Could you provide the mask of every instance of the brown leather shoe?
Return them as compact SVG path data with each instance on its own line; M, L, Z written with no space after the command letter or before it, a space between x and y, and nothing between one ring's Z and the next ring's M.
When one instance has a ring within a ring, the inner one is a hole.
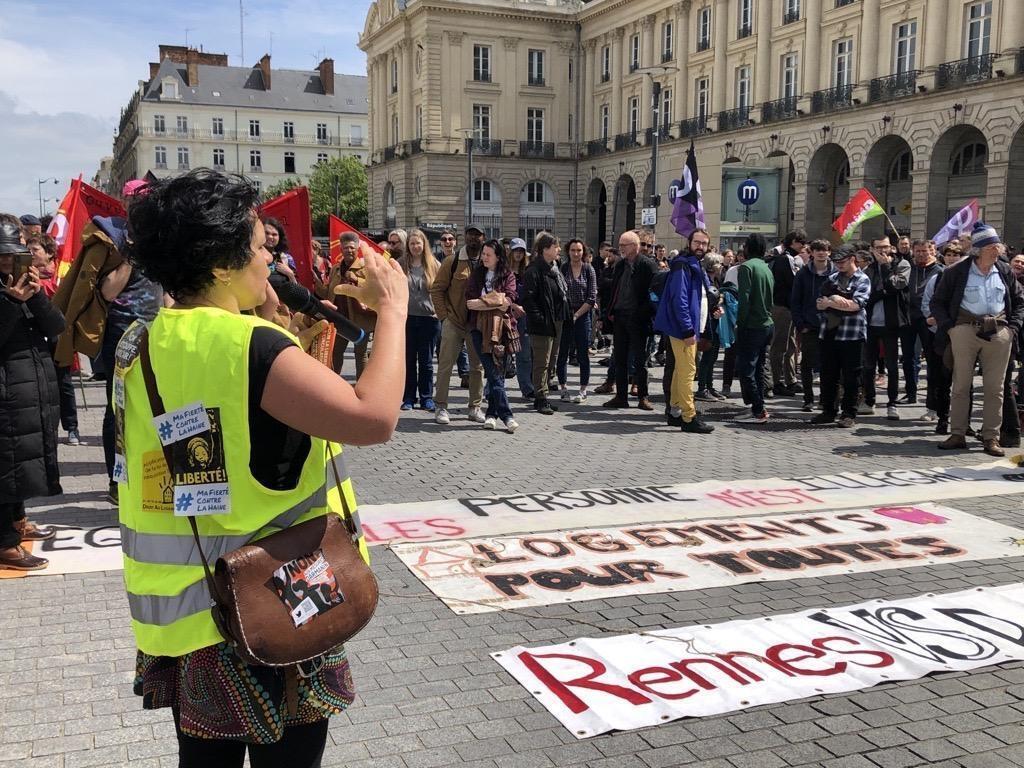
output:
M631 396L637 396L638 392L638 388L636 384L632 384L630 387L629 394Z
M14 527L19 533L21 537L21 541L43 541L53 539L56 534L56 529L52 528L40 528L26 518L14 523Z
M950 435L948 438L937 445L940 450L966 450L967 448L966 438L962 435Z
M12 570L26 571L41 570L48 566L48 560L33 555L23 548L19 546L0 550L0 568L4 568Z
M613 408L617 409L630 407L627 398L617 396L616 397L603 403L602 406L606 408Z
M1002 448L998 439L987 439L983 441L983 449L986 454L996 457L1005 457L1005 450Z
M611 394L614 390L614 383L611 381L607 381L600 385L594 390L594 394L602 395L607 394Z
M654 410L653 406L647 397L639 399L638 408L645 411L650 411Z

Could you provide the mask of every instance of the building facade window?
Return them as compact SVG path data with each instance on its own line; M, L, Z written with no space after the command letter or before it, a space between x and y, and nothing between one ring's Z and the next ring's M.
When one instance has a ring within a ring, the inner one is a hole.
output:
M910 150L902 152L893 162L889 174L889 181L893 183L906 182L911 180L911 173L912 159Z
M899 24L894 29L894 57L896 74L901 74L915 70L916 61L917 22L913 20Z
M753 0L739 0L738 35L741 38L752 35L753 17Z
M318 143L325 144L329 142L329 135L327 123L316 123L316 138Z
M293 122L288 121L283 123L283 137L286 143L293 143L295 139L294 124Z
M662 61L665 62L672 60L674 57L674 28L672 22L665 22L662 26L662 32L661 36L662 42Z
M183 135L188 133L188 120L187 116L176 116L176 130L179 135Z
M258 179L254 179L250 181L253 186L259 195L262 195L262 181Z
M415 139L422 139L423 135L423 110L422 105L417 105L415 108Z
M165 146L156 146L154 149L154 164L156 168L167 168L167 151Z
M358 147L363 145L363 131L361 125L350 125L350 129L349 142L350 146L354 146Z
M226 165L225 160L225 150L222 148L215 148L213 151L213 168L220 170L224 170Z
M492 78L491 71L491 46L475 44L473 47L473 80L479 82L491 82Z
M211 118L211 132L214 137L224 137L224 127L223 118L217 117Z
M316 162L317 165L328 162L328 154L320 152L321 153L317 153L317 157Z
M799 80L799 54L795 53L791 53L783 56L782 60L781 95L782 98L794 98L798 96L800 91Z
M545 193L546 186L543 182L537 181L531 181L526 184L525 191L526 202L531 203L543 203L547 202L547 197Z
M250 150L250 170L254 172L262 172L262 158L260 150Z
M574 79L575 60L570 56L568 59L568 80L571 84Z
M630 61L629 65L630 73L640 68L640 54L641 50L640 45L640 38L639 34L633 34L630 39Z
M179 170L188 170L190 166L189 157L190 153L188 147L177 147L177 162Z
M707 50L711 45L711 37L712 31L711 27L712 17L712 10L710 6L705 6L699 10L697 25L697 51Z
M662 118L661 122L662 128L667 130L673 121L673 106L674 108L673 92L671 88L666 88L662 90L661 108L662 112Z
M992 15L992 0L986 0L982 2L976 2L968 6L967 14L965 53L966 58L973 58L986 55L990 52Z
M284 173L296 173L295 153L291 151L286 151L284 154Z
M705 77L697 79L695 87L695 115L701 119L706 119L710 109L709 98L709 79Z
M473 104L473 135L475 139L485 141L490 139L491 135L491 109L490 105Z
M399 141L399 120L397 114L393 114L391 122L392 146L398 145Z
M161 90L161 98L170 99L178 99L178 87L177 83L174 79L169 77L164 79Z
M390 71L391 75L391 93L394 94L398 92L398 63L397 58L392 58Z
M800 0L785 0L784 15L783 23L786 24L798 21L800 17Z
M539 108L527 108L527 141L532 144L541 144L544 140L544 110Z
M833 49L832 86L836 88L846 87L852 85L853 61L853 38L846 38L835 42Z
M741 66L736 69L736 107L740 109L750 108L751 90L751 70L750 66Z
M153 120L154 132L158 134L164 134L166 130L165 121L164 115L154 115Z
M602 104L600 114L601 134L601 138L605 140L609 139L610 129L610 108L608 104Z
M254 119L249 121L249 138L253 140L258 140L261 136L261 132L260 121Z
M954 156L951 172L953 176L980 174L985 172L985 166L987 158L987 148L985 144L972 142L963 146Z
M574 115L570 112L568 115L568 134L570 141L575 141L574 127L575 127Z
M492 183L488 180L484 179L478 179L474 181L474 191L473 196L475 202L491 202L493 195Z
M628 103L629 115L629 133L635 136L639 132L640 126L639 97L634 96L630 98Z
M610 47L606 45L601 48L601 81L606 82L610 80L611 73L610 58Z
M537 49L530 49L528 52L528 85L539 86L545 85L545 51Z

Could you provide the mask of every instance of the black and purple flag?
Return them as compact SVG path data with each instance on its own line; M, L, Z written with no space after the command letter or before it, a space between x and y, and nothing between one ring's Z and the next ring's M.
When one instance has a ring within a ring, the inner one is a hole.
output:
M706 228L704 210L694 145L693 140L688 150L682 174L682 178L676 192L671 221L677 233L682 236L688 238L697 228Z

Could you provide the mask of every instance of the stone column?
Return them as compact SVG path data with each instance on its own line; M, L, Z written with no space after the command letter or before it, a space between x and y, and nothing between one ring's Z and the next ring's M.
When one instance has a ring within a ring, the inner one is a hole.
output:
M1009 193L1009 162L1005 160L999 162L986 162L987 186L984 204L984 218L987 223L996 228L997 233L1003 234L1007 231L1008 219L1011 215L1020 216L1020 211L1009 211L1006 205L1006 200ZM1001 153L1005 157L1005 152Z
M821 88L820 72L822 53L821 20L822 1L803 3L801 8L806 15L806 34L802 65L803 73L803 93L811 93Z
M625 113L626 109L622 97L622 81L625 67L623 53L623 40L625 33L625 27L617 27L612 33L611 66L612 93L611 106L612 113L611 120L611 134L616 135L622 133L626 122Z
M675 6L677 13L674 25L674 31L676 36L675 47L675 60L678 71L676 75L675 98L675 113L674 117L677 122L687 118L691 108L689 92L690 77L688 64L690 55L691 0L682 0Z
M947 1L933 1L924 4L924 23L921 32L923 39L924 61L923 59L924 68L932 68L945 61L946 35L947 19L949 10Z
M656 62L660 63L660 54L655 58L655 30L656 14L649 14L641 19L641 67L652 67ZM640 127L641 131L646 127L653 127L652 89L652 76L644 75L642 80L641 99L641 114Z
M455 84L454 92L461 94L464 87L464 82L462 60L462 42L464 33L450 30L446 32L448 40L446 55L445 78ZM445 105L445 111L447 115L446 123L448 127L448 133L457 148L463 152L465 134L461 133L463 128L471 127L472 121L471 104L463 104L457 96L454 103Z
M927 231L928 227L930 176L930 163L928 159L915 163L912 175L912 199L911 222L912 238L925 238L930 237L935 233Z
M756 15L756 50L754 78L754 93L753 104L759 108L764 102L772 99L771 90L772 73L771 48L772 13L774 3L769 0L762 0L755 5L754 11Z
M594 88L599 77L597 59L597 38L583 41L584 53L582 71L576 73L582 91L581 98L583 114L576 117L582 121L581 128L581 142L585 143L597 137L597 130L596 123L598 106L594 103Z
M888 38L888 33L880 29L879 20L880 0L863 0L863 7L860 38L861 42L861 47L859 67L859 81L864 84L879 76L881 63L879 59L879 37ZM886 71L881 74L890 74Z
M1008 1L1001 4L1001 14L1002 18L998 26L999 34L998 38L999 46L993 46L994 52L1004 51L1024 45L1024 3Z
M709 108L709 114L716 114L721 111L729 108L727 100L727 85L728 81L727 62L727 47L731 25L728 11L729 5L728 0L716 0L713 13L712 22L714 33L714 61L711 87L712 93L711 104Z

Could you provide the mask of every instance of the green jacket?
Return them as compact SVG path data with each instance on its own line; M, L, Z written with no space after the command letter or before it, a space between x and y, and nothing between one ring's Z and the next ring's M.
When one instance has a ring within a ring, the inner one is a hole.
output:
M774 280L771 270L763 259L753 258L744 262L740 267L738 273L738 303L737 328L761 328L773 325L772 313Z

